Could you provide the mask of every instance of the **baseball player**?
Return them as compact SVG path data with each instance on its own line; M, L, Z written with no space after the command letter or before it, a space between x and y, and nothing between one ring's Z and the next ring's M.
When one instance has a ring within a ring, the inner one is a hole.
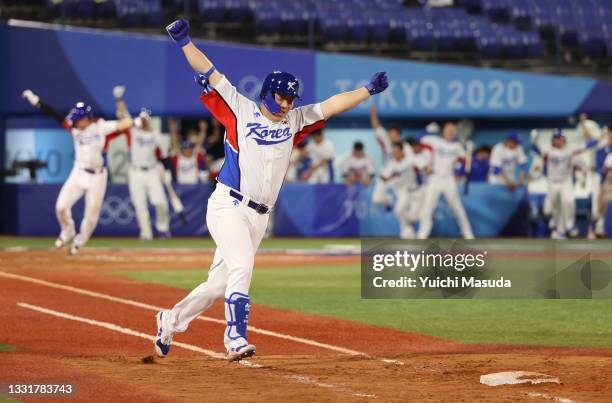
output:
M527 172L527 158L521 146L521 142L517 133L510 133L504 141L497 144L493 147L490 159L489 183L494 184L501 184L506 186L510 192L513 192L517 186L521 188L524 184ZM517 180L517 167L519 171Z
M324 139L322 130L317 130L312 132L311 139L307 144L307 150L312 160L311 166L308 169L303 175L304 178L308 180L308 183L315 184L323 184L332 183L334 178L333 165L333 159L335 155L335 149L331 141Z
M400 128L394 127L390 127L387 131L381 124L377 114L377 109L375 105L370 107L370 122L375 134L377 142L380 146L383 157L383 162L391 158L392 158L392 150L393 144L402 141Z
M406 152L406 148L402 142L395 142L392 146L392 158L387 161L379 177L380 181L385 184L385 189L389 190L393 190L396 196L396 202L394 210L400 226L400 238L405 239L413 239L415 235L413 227L413 223L418 220L419 210L421 207L423 193L421 183L420 171L424 168L426 160L419 156L420 152ZM381 195L377 194L373 201L376 203L390 206L392 201L388 191ZM414 140L409 144L415 148L419 146Z
M109 141L121 134L131 127L133 123L131 118L125 118L118 121L106 121L102 119L94 119L92 107L80 101L73 107L65 118L50 106L41 101L39 97L30 90L25 90L22 95L29 103L54 119L70 132L74 143L75 155L74 165L68 178L62 187L56 202L56 215L62 231L55 242L55 247L59 250L71 241L70 254L75 256L90 238L97 224L107 184L108 174L105 155ZM83 195L85 199L85 207L84 216L77 235L71 212L72 207Z
M200 98L204 105L225 127L225 163L218 177L218 183L208 202L207 219L208 228L217 246L207 281L197 287L171 310L161 311L156 315L158 331L154 347L159 356L167 356L174 333L185 331L189 323L219 298L224 297L227 326L223 336L228 361L236 361L255 354L255 347L247 341L247 325L250 309L249 291L255 255L267 225L269 213L277 198L288 167L292 148L310 133L323 127L326 120L356 106L370 97L385 90L388 85L385 73L376 73L367 85L356 90L335 95L323 102L294 108L299 98L299 81L289 73L276 71L266 76L257 103L240 94L230 82L190 40L188 22L182 18L166 27L169 35L181 48L188 62L197 73L195 77L204 90Z
M595 121L589 119L587 115L583 113L579 117L579 122L577 126L578 132L588 139L599 139L592 161L591 200L591 222L588 235L590 239L603 235L604 225L603 215L599 201L601 198L601 187L604 182L606 175L605 162L607 155L612 152L612 134L606 127L603 131Z
M374 165L364 151L364 147L363 142L354 142L352 154L345 158L342 164L342 177L343 175L345 185L350 186L356 183L361 183L365 186L369 186L371 180L374 175Z
M465 151L462 145L456 141L457 133L455 123L447 122L443 128L442 136L425 136L420 140L432 149L432 162L429 169L431 172L426 182L424 199L420 217L420 222L417 239L426 239L430 234L433 222L433 214L438 203L440 195L444 195L458 222L462 235L466 239L473 239L474 235L466 213L459 196L455 174L456 164L465 162Z
M169 120L169 127L171 136L172 148L171 160L176 174L177 183L182 184L187 184L191 185L199 183L201 176L200 167L204 164L205 158L202 145L205 139L205 131L200 123L198 123L200 130L197 135L189 136L186 140L180 141L176 122L173 118Z
M146 241L152 240L153 236L147 201L149 200L155 209L155 228L163 238L170 238L169 225L169 207L164 188L163 179L164 171L163 166L158 162L162 160L162 151L158 144L158 138L162 134L153 130L150 114L147 109L142 109L130 130L130 164L128 174L128 184L131 201L134 206L140 231L139 238ZM125 86L116 86L113 90L117 108L116 112L117 118L129 117L129 113L123 98Z
M537 144L537 132L532 130L532 150L544 159L544 170L548 184L547 194L544 203L544 214L551 217L552 232L550 236L554 239L563 239L568 236L574 237L578 235L578 230L575 226L575 199L573 191L573 171L577 163L576 157L581 153L596 146L598 140L587 140L583 147L568 147L565 133L560 129L556 129L553 133L551 146L541 149Z

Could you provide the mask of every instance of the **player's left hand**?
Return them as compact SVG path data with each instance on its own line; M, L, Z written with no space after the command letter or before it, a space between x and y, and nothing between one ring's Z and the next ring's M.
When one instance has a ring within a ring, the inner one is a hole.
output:
M181 19L175 21L167 26L166 29L170 37L181 47L187 45L191 40L189 36L189 24L187 20L181 18Z
M383 92L388 86L388 80L385 72L376 72L370 81L365 87L371 95L374 95Z

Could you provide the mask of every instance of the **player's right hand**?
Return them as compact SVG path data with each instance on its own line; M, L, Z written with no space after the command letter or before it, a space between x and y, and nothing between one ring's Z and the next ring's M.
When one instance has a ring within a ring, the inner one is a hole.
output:
M189 36L189 24L187 20L181 18L181 19L175 21L168 25L166 29L170 37L181 47L187 45L191 40Z
M40 98L29 89L23 90L22 97L25 99L33 106L37 106L40 102Z
M124 86L118 85L120 86L115 86L113 89L113 94L114 98L119 99L121 99L125 93L126 87Z

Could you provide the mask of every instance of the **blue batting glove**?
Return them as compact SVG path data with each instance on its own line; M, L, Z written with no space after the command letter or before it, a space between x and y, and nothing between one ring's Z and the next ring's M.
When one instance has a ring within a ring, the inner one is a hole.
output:
M376 72L370 81L365 87L371 95L374 95L383 92L388 86L388 80L385 72Z
M179 19L168 25L166 29L170 37L181 47L182 47L189 43L191 40L189 36L189 24L187 20L183 19Z

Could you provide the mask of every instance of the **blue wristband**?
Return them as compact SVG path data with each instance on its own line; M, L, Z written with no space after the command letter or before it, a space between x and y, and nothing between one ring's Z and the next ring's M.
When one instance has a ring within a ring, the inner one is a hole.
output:
M191 42L191 39L189 35L188 35L176 42L178 45L178 46L182 48L182 47L186 45L190 42Z

